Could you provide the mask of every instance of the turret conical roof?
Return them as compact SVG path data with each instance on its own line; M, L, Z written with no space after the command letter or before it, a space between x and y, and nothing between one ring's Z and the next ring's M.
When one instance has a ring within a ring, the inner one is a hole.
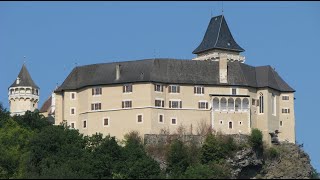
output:
M31 87L39 89L39 87L35 84L30 75L25 65L24 63L23 65L18 76L20 80L19 84L17 84L17 80L16 79L10 87L27 86L31 86Z

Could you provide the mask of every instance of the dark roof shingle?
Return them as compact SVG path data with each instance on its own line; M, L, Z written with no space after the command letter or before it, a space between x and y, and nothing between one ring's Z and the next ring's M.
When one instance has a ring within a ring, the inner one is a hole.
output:
M31 87L39 89L39 87L35 84L30 75L25 65L24 63L23 65L18 76L20 79L20 80L19 84L16 83L16 79L10 87L27 86L31 86Z
M205 51L215 49L220 49L238 52L242 52L245 50L239 46L234 39L223 15L219 15L221 16L212 17L207 29L204 37L201 43L193 52L193 54L198 54Z
M97 64L82 66L74 68L60 87L55 92L60 92L66 90L74 90L89 86L117 84L140 82L154 82L172 84L188 84L211 85L225 85L236 86L261 87L269 87L279 91L290 92L295 92L270 66L253 67L249 65L237 62L228 62L228 84L219 84L219 62L213 61L180 60L174 59L147 59L145 60L141 60L122 62ZM120 78L116 81L116 65L120 64Z

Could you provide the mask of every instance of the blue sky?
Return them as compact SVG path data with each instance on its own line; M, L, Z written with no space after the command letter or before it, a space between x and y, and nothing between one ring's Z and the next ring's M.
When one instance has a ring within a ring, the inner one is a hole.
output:
M191 53L201 42L211 17L221 14L221 1L219 2L0 2L0 101L8 108L7 90L19 73L24 60L33 79L40 88L40 106L45 101L57 84L61 84L74 67L76 63L82 65L118 61L125 61L157 57L166 58L190 59L196 57ZM296 133L298 144L304 143L304 149L310 156L314 167L320 172L320 128L319 105L320 52L320 2L224 2L224 14L233 35L238 44L245 49L246 63L255 66L270 65L296 90L295 97Z

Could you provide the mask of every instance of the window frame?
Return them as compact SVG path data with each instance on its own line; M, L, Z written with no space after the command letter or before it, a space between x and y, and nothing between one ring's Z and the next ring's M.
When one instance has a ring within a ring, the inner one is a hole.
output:
M136 123L139 124L143 124L143 114L136 114ZM139 122L139 116L141 116L141 122Z
M154 91L157 93L163 93L164 89L163 87L165 86L162 84L154 84ZM159 92L157 86L160 86L160 90Z
M168 92L169 90L169 94L179 94L180 92L180 85L172 84L174 85L169 85ZM172 90L175 85L176 89L177 92L173 92Z
M98 97L96 96L101 96L102 94L102 87L93 87L92 90L92 94L91 92L92 96ZM99 93L100 91L100 94L97 93L97 89L100 89Z
M177 125L178 123L178 119L175 117L171 117L170 120L170 124L173 125ZM172 123L172 120L175 119L175 124Z
M102 123L103 127L110 127L110 117L103 117L102 119ZM109 120L108 121L108 125L105 125L105 119Z
M133 91L133 84L129 83L131 84L124 84L123 87L123 94L131 94ZM128 91L128 89L132 90L130 91ZM130 88L128 88L129 86Z
M82 129L87 129L88 127L87 119L83 120L82 121ZM83 126L86 125L85 127Z
M122 109L132 109L132 100L130 99L125 99L127 100L122 100L122 107L121 105ZM126 102L130 102L129 105L130 103L130 107L126 107Z
M101 111L102 109L102 103L100 102L92 102L90 106L90 108L92 112L95 111ZM98 107L96 110L96 105L98 105ZM99 103L100 105L100 110L99 107ZM94 107L93 109L91 108ZM92 106L93 105L95 106Z
M204 110L208 110L209 109L209 105L208 101L204 100L200 100L199 102L198 100L198 109ZM204 108L201 107L201 103L204 103Z
M169 108L172 109L182 109L182 100L180 99L170 99L169 102ZM173 107L173 102L178 102L178 107L176 108L177 107Z
M164 124L164 114L158 114L158 123L163 124ZM162 116L162 122L160 122L160 116Z
M194 86L194 94L197 95L204 95L205 94L204 90L204 86L202 86L196 85L198 86ZM198 92L198 88L200 88L200 93Z
M70 100L76 100L77 99L76 96L76 92L70 92ZM74 98L72 98L72 95L74 95Z
M162 98L155 98L155 99L154 103L155 102L154 106L158 108L164 108L165 106L164 99ZM160 101L160 106L157 106L157 105L156 101Z
M76 114L76 107L70 107L70 116L75 116ZM72 110L74 110L74 113L72 115Z

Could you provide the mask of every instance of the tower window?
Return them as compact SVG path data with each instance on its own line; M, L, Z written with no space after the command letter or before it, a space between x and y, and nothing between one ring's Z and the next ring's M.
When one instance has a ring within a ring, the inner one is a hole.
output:
M264 113L264 98L262 93L260 93L259 102L259 113Z
M232 129L233 127L233 123L231 122L229 122L229 129Z
M71 115L75 115L75 108L71 108L70 113Z
M75 100L76 98L76 93L72 92L71 95L71 100Z

